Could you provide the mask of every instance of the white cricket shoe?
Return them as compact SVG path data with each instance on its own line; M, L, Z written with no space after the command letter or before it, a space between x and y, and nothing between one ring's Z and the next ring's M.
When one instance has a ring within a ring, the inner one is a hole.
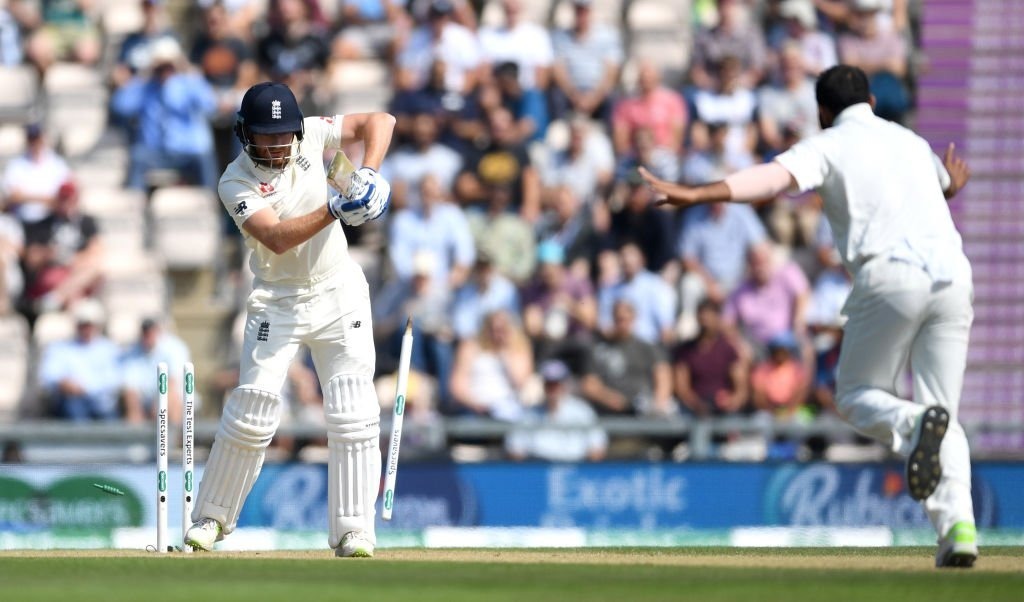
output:
M223 539L222 528L219 522L211 518L201 518L198 522L194 523L188 530L184 539L185 544L190 546L194 549L206 551L211 551L215 543Z
M934 492L942 476L942 469L939 456L942 441L947 430L950 418L949 411L939 406L928 406L918 419L913 435L911 451L906 463L906 479L910 496L916 500L925 500Z
M962 521L955 524L944 538L940 539L936 559L936 568L972 568L979 555L975 525L970 522Z
M350 557L371 558L374 554L374 544L361 532L352 531L347 533L343 536L340 544L335 550L335 557Z

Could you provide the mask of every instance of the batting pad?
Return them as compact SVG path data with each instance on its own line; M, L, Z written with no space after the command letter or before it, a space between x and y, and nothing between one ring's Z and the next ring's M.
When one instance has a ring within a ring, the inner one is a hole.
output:
M374 521L376 500L380 486L381 458L378 444L380 431L379 424L380 409L373 383L369 377L356 375L340 375L331 379L324 391L325 411L329 449L328 482L330 546L336 549L345 533L352 531L362 531L370 541L375 543Z
M235 527L242 506L260 472L264 459L265 452L279 425L282 401L279 395L254 388L245 386L234 389L225 405L220 424L197 494L197 501L192 514L193 523L204 517L215 519L222 524L224 534L230 533Z

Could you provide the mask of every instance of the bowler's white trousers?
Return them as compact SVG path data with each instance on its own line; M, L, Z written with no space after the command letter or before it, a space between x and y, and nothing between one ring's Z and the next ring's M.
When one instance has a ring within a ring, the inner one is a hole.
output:
M837 375L837 404L839 412L857 430L881 442L905 457L909 454L914 426L925 406L939 405L949 410L951 421L939 453L943 475L935 492L922 503L940 538L958 521L974 521L971 493L971 472L968 443L957 417L966 363L970 328L973 318L971 272L966 257L956 252L952 258L953 282L935 282L922 267L885 256L875 257L862 266L854 280L854 287L843 311L847 317ZM896 397L896 385L909 358L913 378L913 402Z

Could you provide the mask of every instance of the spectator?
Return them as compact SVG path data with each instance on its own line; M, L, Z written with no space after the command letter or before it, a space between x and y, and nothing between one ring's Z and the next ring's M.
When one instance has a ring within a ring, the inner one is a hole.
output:
M217 107L212 123L219 167L221 171L241 150L241 145L234 133L236 115L243 93L258 81L258 68L246 41L234 35L226 8L221 2L213 2L203 10L203 27L193 43L189 57L190 62L198 67L214 91Z
M522 19L522 0L502 0L501 4L505 15L505 22L503 26L495 27L482 27L478 32L483 59L492 65L510 62L516 65L520 86L526 90L547 90L549 82L551 68L554 58L551 37L545 28L537 24Z
M464 203L476 203L488 199L487 187L507 188L511 194L511 207L526 221L532 223L538 219L540 212L540 181L536 168L532 165L529 154L524 144L518 140L515 125L511 113L503 108L497 108L489 114L490 143L468 160L456 183L456 195Z
M156 417L157 393L153 380L159 363L166 363L168 367L168 397L173 400L181 399L183 365L191 360L189 349L180 338L164 329L163 325L155 319L147 318L141 322L139 338L120 358L119 369L123 379L121 393L124 405L124 416L127 421L136 423L150 420ZM173 423L181 423L181 404L171 403L169 407L168 420Z
M529 339L514 325L510 315L502 311L497 311L486 316L478 338L464 340L458 345L451 381L451 393L454 404L451 411L491 417L500 420L514 422L521 418L524 410L523 394L533 374L534 364Z
M748 400L749 388L749 364L741 354L740 349L727 338L722 328L721 305L707 298L698 306L697 317L700 330L696 339L685 344L678 350L673 362L673 373L676 396L693 415L699 418L732 414L742 411Z
M525 282L533 273L536 262L536 243L533 229L530 224L519 215L508 210L513 200L513 191L509 186L492 185L485 188L488 203L485 210L471 209L467 210L467 215L477 248L486 247L490 249L494 263L499 272L517 284Z
M53 212L41 221L26 225L24 266L26 279L23 311L31 317L40 313L69 307L81 298L91 295L101 282L104 251L95 220L80 211L78 186L70 179L60 186Z
M597 424L597 415L588 403L574 395L569 391L570 371L565 364L557 360L550 360L541 365L540 374L543 381L543 405L535 411L531 412L506 436L505 445L506 452L514 460L534 459L555 462L601 461L607 452L608 436Z
M0 315L6 315L16 306L24 290L24 276L22 271L21 264L24 254L24 230L22 224L14 217L6 213L0 212Z
M783 133L787 129L793 131L799 140L817 133L820 129L813 81L807 77L799 47L792 43L788 43L780 50L780 64L781 82L762 87L759 93L759 122L761 139L772 155L780 153L787 148Z
M392 202L395 210L407 207L415 209L420 205L419 189L425 176L430 175L435 179L434 186L439 187L442 194L449 195L453 189L455 179L463 164L462 158L453 149L438 142L439 125L437 116L425 112L412 116L411 144L403 147L388 155L380 171L392 184Z
M723 123L711 123L706 125L707 145L690 153L682 165L682 181L694 185L704 184L721 179L738 170L755 164L753 156L747 148L730 148L728 144L729 126Z
M545 358L554 357L562 358L572 366L578 368L582 366L581 358L592 338L591 334L596 325L597 307L593 289L589 280L572 273L566 268L564 249L555 241L546 241L538 246L539 267L533 281L524 288L522 296L524 308L523 315L525 332L538 344L538 355Z
M698 303L705 297L722 304L742 280L746 267L746 256L749 248L766 240L767 235L763 226L752 209L748 205L734 204L711 204L693 208L685 213L677 249L683 265L684 274L680 281L679 292L681 307L679 322L679 336L685 340L693 337L696 333L696 311Z
M151 186L146 176L154 169L173 169L187 182L214 190L219 179L209 120L217 109L216 97L212 88L201 75L184 71L185 62L177 42L169 38L162 38L151 47L152 71L147 77L134 77L113 95L112 110L120 118L132 126L132 142L127 187L145 191Z
M454 350L454 334L452 326L452 291L445 282L436 279L440 258L428 249L421 249L412 256L412 274L407 278L394 281L381 292L374 305L374 326L377 336L385 342L381 346L383 351L390 352L392 358L399 358L406 317L412 316L414 338L410 362L411 369L433 376L438 382L438 395L443 405L448 400Z
M691 133L694 149L703 149L709 146L710 133L706 131L706 124L713 123L725 124L728 128L725 143L726 151L731 154L750 153L756 147L757 133L754 120L757 108L757 97L747 85L742 83L742 74L739 60L734 57L726 57L719 66L718 86L710 90L698 90L694 96L695 108L700 121L694 124Z
M778 418L791 418L800 410L807 398L809 383L809 374L807 368L801 363L799 345L795 336L788 332L782 332L767 342L767 357L756 364L751 374L751 387L753 404L758 410L771 413Z
M388 110L397 118L393 143L398 146L412 143L415 118L421 114L429 114L435 118L439 134L438 138L443 144L463 153L468 151L476 140L486 129L481 112L474 102L459 92L451 92L445 89L446 66L441 60L435 60L430 67L429 78L423 87L412 89L396 89Z
M619 300L628 300L632 315L630 322L635 328L633 334L639 339L649 344L670 343L674 337L673 328L676 306L675 292L663 279L645 268L645 259L643 253L635 243L627 243L618 251L622 277L604 282L598 291L598 324L603 333L612 333L620 326L613 313L613 307Z
M806 331L806 313L810 296L807 278L796 263L780 258L769 242L751 246L748 252L748 277L732 294L726 304L724 313L725 321L729 326L738 328L745 338L760 349L764 349L772 339L785 333L794 333L801 338Z
M718 0L718 25L711 29L698 31L694 43L690 79L696 87L705 90L720 89L720 69L726 57L733 57L738 61L737 74L739 85L746 88L753 88L761 81L766 59L766 48L760 29L749 19L749 12L740 0Z
M390 62L394 57L398 40L405 38L411 25L410 19L404 8L405 0L338 0L340 11L339 21L341 29L332 44L332 61L375 59L384 59Z
M542 167L542 179L545 187L554 188L561 186L570 187L583 202L589 205L610 186L614 173L615 159L611 142L599 127L595 127L587 118L573 118L569 124L569 143L564 151L555 152L546 165Z
M121 381L118 366L119 353L116 345L101 334L104 317L103 308L97 300L85 299L76 304L72 311L76 324L75 336L71 340L54 342L43 351L39 369L39 383L52 404L54 414L58 417L78 421L93 419L113 420L119 418L118 391Z
M135 76L141 75L153 67L154 42L167 38L177 41L177 37L170 24L163 0L141 0L141 10L143 17L143 24L141 29L127 35L119 48L116 62L111 71L111 76L115 89L123 86Z
M21 6L18 1L6 3L4 7L0 8L0 65L12 67L22 64L24 57L22 31L32 29L34 18Z
M328 24L316 0L270 0L267 18L269 29L256 43L256 58L264 76L272 80L286 84L294 92L304 114L309 115L324 114L317 106L314 91L321 80L330 54L328 42Z
M502 105L511 113L515 120L516 141L526 143L543 140L548 126L548 111L546 98L542 92L535 88L524 88L520 82L518 65L513 62L503 62L494 67L494 79L499 91Z
M475 259L475 249L473 237L468 221L460 208L445 199L434 175L426 175L420 185L420 202L417 207L400 210L394 214L390 223L388 252L392 267L397 277L404 280L410 278L413 272L413 259L420 251L427 251L437 260L431 277L434 285L454 290L462 286L466 281Z
M4 170L3 179L3 189L7 202L7 211L11 212L21 221L27 224L37 222L50 214L59 187L70 177L70 169L64 158L59 155L49 144L41 125L37 123L31 123L25 127L26 143L25 153L9 160Z
M675 239L674 215L655 205L652 191L634 170L628 178L624 205L621 210L611 214L610 237L615 247L620 248L628 244L636 245L646 259L645 269L651 272L660 272L674 259Z
M582 380L581 392L585 398L594 403L599 413L617 415L649 414L654 413L665 415L672 413L673 405L671 394L672 383L671 370L661 346L643 341L635 336L636 311L631 301L621 299L615 302L613 310L613 326L608 333L592 346L589 361Z
M849 23L850 31L841 35L838 42L839 54L842 63L862 69L869 77L871 90L876 99L875 112L879 117L900 122L910 106L910 99L904 80L907 74L908 51L905 41L891 26L884 24L880 14L883 0L849 0L853 12Z
M580 115L605 121L609 120L611 109L611 97L617 83L623 56L621 44L617 30L602 24L593 23L592 0L572 0L575 18L572 30L555 32L552 40L556 58L552 72L554 86L551 91L553 118L563 118L569 110Z
M491 253L485 247L477 250L475 265L468 281L455 292L452 312L453 329L458 340L476 337L479 333L481 325L485 316L496 311L504 311L511 315L520 315L520 303L518 291L515 286L509 279L498 272L494 265Z
M603 234L599 232L597 222L601 221L608 210L602 204L584 205L574 190L567 186L561 186L553 191L552 207L544 213L537 227L538 239L543 243L552 242L564 251L565 263L571 273L580 278L589 279L598 252L602 244Z
M619 155L638 154L638 150L633 143L637 129L645 129L650 132L654 146L678 155L682 147L683 137L687 127L688 116L685 102L680 94L662 85L659 68L651 60L643 60L638 64L637 93L621 100L616 104L612 117L612 126L615 152Z
M32 33L27 41L25 55L42 77L55 62L70 61L87 66L95 65L99 61L102 51L100 31L90 14L91 0L40 0L42 25Z
M780 37L783 41L777 46L783 46L790 41L795 42L800 50L803 66L807 75L815 78L822 72L838 63L834 39L818 29L818 19L812 0L783 0L779 10L786 29Z
M431 0L427 23L419 26L412 33L397 58L397 88L410 90L422 88L427 82L433 64L438 60L444 64L444 90L465 95L470 93L476 86L480 78L482 59L479 43L474 32L451 20L456 7L451 0Z

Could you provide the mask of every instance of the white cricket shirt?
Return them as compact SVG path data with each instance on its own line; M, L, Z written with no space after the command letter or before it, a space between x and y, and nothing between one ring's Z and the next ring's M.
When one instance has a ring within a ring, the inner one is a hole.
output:
M950 281L955 278L969 277L969 267L963 255L961 238L954 225L943 191L949 184L949 175L926 141L908 129L875 116L869 104L861 103L847 108L837 117L833 126L798 143L775 159L792 174L801 192L816 189L823 199L825 213L833 230L836 247L847 269L855 276L860 266L872 257L885 255L920 265L937 281Z
M273 284L304 286L323 280L348 263L347 241L339 223L324 228L307 241L278 255L249 234L241 225L252 215L263 208L270 207L283 220L308 214L326 204L328 192L323 153L326 148L340 149L342 116L329 117L311 117L304 119L304 139L298 143L299 155L283 173L274 173L256 165L244 151L227 167L219 183L218 190L221 201L243 234L246 245L253 250L250 266L257 280Z

